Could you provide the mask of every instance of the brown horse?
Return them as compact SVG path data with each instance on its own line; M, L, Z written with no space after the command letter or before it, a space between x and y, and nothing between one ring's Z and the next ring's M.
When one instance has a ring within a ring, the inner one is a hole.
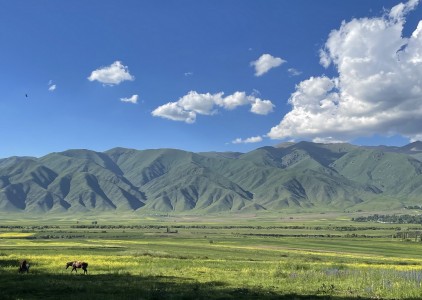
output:
M22 262L21 260L18 271L20 273L26 272L29 273L29 267L30 267L29 263L25 260L23 260Z
M89 273L87 271L88 263L86 262L76 261L72 261L74 262L68 262L66 265L66 269L68 269L68 267L72 266L72 271L71 271L72 273L74 269L76 273L77 272L77 268L82 268L84 270L84 274L85 274Z

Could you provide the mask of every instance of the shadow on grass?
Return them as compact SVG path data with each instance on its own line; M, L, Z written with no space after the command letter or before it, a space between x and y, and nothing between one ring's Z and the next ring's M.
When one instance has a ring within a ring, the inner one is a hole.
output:
M0 268L9 267L13 266L14 268L15 266L17 270L19 267L19 260L12 260L8 259L8 260L1 259L0 262Z
M0 273L1 299L99 299L103 300L110 299L147 299L156 300L203 299L260 299L267 300L271 299L292 300L330 299L334 300L357 299L371 299L359 297L341 297L326 295L307 295L285 294L281 292L259 288L233 288L222 282L214 282L200 283L193 279L180 277L158 276L148 276L124 274L109 274L93 275L71 274L46 274L42 273L20 274Z

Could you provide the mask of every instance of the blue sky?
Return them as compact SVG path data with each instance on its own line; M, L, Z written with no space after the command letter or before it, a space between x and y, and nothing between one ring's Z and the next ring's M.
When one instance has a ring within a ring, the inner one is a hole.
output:
M405 2L380 0L330 0L318 1L238 0L216 1L192 0L110 1L0 0L0 116L1 139L0 158L16 155L41 156L51 152L79 148L103 151L116 147L141 149L160 148L175 148L193 151L245 151L286 141L346 142L371 145L402 145L422 138L422 26L421 19L422 5L415 0Z

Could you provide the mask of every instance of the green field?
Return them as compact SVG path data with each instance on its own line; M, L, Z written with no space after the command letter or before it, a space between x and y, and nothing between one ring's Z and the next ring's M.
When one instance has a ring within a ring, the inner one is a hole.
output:
M0 225L0 299L351 299L422 299L422 244L419 240L396 238L396 232L418 230L420 225L408 225L351 222L349 216L328 215L258 216L247 215L210 217L184 216L142 216L122 219L90 216L78 219L67 218L20 220L3 215ZM64 268L67 261L81 260L89 262L88 276L80 270L76 273ZM27 259L31 265L29 274L18 274L18 264L21 259Z

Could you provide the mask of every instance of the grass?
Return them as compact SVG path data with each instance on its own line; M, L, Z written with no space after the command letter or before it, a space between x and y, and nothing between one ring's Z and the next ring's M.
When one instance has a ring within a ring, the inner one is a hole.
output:
M306 229L281 228L281 226L298 224L271 220L230 220L225 218L223 223L208 220L171 219L158 217L153 219L131 220L125 224L161 224L166 226L156 227L100 229L96 228L74 228L75 221L49 221L57 227L37 227L41 222L32 221L25 224L23 228L0 228L0 282L2 299L210 299L422 299L422 243L382 237L360 238L346 237L347 231L335 236L334 224L342 224L334 219L323 221L300 220ZM72 260L83 260L89 262L88 275L83 275L81 270L76 274L65 268L65 263ZM29 274L18 274L17 270L20 259L27 259L31 266ZM389 237L397 230L388 224L374 224ZM329 236L314 236L316 226L323 226ZM298 232L310 234L310 237L296 237ZM216 228L216 224L228 225L223 228ZM270 232L278 236L261 236ZM172 233L167 232L166 225L171 228ZM267 227L275 224L280 227L276 228ZM175 225L196 225L181 227Z

